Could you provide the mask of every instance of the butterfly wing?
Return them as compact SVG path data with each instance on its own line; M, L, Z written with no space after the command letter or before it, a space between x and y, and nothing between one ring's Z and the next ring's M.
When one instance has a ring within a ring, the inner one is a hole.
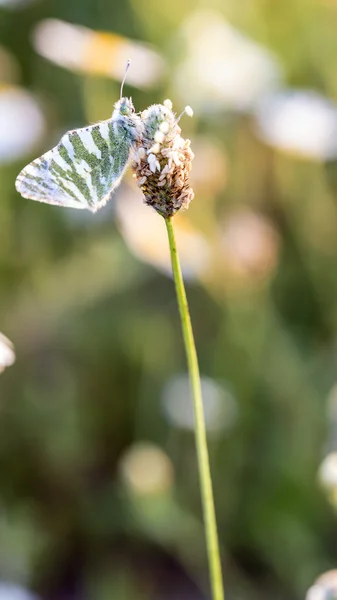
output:
M113 190L118 186L127 166L132 142L134 138L134 133L130 132L115 119L111 119L91 126L67 132L61 139L58 145L25 167L18 176L16 182L16 188L23 197L50 204L81 209L85 208L94 212L108 201Z

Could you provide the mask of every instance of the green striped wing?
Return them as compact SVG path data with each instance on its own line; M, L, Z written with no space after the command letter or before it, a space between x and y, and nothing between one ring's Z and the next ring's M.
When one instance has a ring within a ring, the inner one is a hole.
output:
M121 125L116 119L110 119L91 126L67 132L62 138L58 145L25 167L18 176L16 182L16 188L23 197L50 204L81 209L87 208L93 212L105 205L113 191L119 184L127 166L132 142L134 138L134 133Z

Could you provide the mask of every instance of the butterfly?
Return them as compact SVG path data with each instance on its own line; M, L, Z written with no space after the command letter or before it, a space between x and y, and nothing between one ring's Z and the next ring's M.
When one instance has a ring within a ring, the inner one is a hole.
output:
M130 62L128 62L121 87L120 99L115 105L111 118L93 125L69 131L65 133L58 144L53 148L26 166L19 174L16 180L16 189L23 197L50 204L81 209L88 209L94 212L105 205L120 182L128 165L132 148L141 137L143 125L141 116L136 114L131 98L122 97L122 89Z

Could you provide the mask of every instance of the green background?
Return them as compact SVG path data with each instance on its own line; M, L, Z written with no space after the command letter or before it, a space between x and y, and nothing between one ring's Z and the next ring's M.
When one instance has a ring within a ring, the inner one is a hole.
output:
M42 104L47 124L45 137L27 156L0 166L0 328L14 343L18 360L0 376L0 579L22 583L45 599L196 600L209 597L193 434L170 423L163 410L162 393L167 380L186 369L172 280L149 263L141 262L127 247L111 205L93 217L22 199L14 189L15 176L25 164L54 144L65 129L83 126L93 118L108 118L119 93L118 81L69 71L47 61L33 50L32 33L37 23L50 17L152 43L165 59L167 69L161 81L146 92L126 86L138 110L170 96L178 113L184 107L172 82L183 56L180 27L196 8L212 8L231 25L276 54L284 70L284 86L314 89L332 100L337 97L336 1L270 0L207 2L177 1L41 0L20 7L0 6L0 44L17 58L20 68L17 83L33 92ZM192 136L202 135L216 145L227 165L224 185L195 187L196 196L185 218L207 238L212 258L206 273L189 281L187 289L202 373L231 391L237 419L209 438L211 463L227 593L228 599L301 599L319 574L337 565L337 524L333 507L318 484L317 471L325 454L334 449L335 425L327 409L327 399L336 378L337 318L337 165L283 154L259 141L250 115L223 107L182 121L183 133ZM213 242L231 214L245 208L267 219L278 239L273 268L247 267L242 278L223 266L222 246ZM162 450L170 473L158 491L136 491L122 473L126 455L144 440Z

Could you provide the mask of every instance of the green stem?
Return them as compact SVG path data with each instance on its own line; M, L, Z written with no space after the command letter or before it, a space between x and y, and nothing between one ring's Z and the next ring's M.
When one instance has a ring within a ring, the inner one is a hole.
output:
M165 218L170 250L173 273L186 353L195 415L195 431L197 454L206 537L207 549L213 600L224 600L224 594L218 538L210 468L207 444L206 431L198 362L193 333L186 294L176 245L172 219Z

